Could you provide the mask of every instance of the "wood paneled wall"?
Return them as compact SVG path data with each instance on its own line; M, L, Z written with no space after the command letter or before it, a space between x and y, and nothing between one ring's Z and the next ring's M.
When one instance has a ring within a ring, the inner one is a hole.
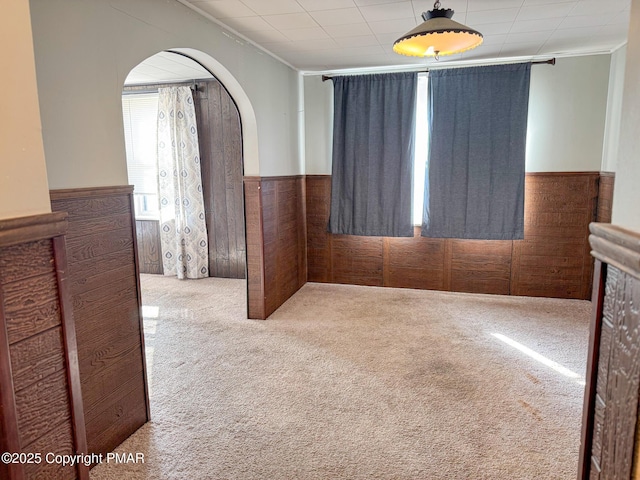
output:
M601 223L593 223L591 227L590 243L596 260L593 290L592 312L583 413L581 443L578 478L583 480L592 479L623 479L638 478L635 473L639 470L640 429L638 425L638 405L640 382L640 312L640 233Z
M599 198L600 172L578 172L574 173L555 173L527 174L525 200L525 239L516 241L492 241L422 238L417 227L413 238L362 237L327 234L326 230L329 216L331 183L331 176L306 176L308 281L441 290L476 293L505 294L589 299L593 267L588 242L588 224L595 221L599 203L605 205L611 202L612 188L603 188Z
M611 223L615 174L610 172L601 172L600 178L597 222L602 223Z
M210 277L245 278L246 262L245 229L243 198L243 168L241 124L239 112L232 98L221 83L215 79L197 81L194 96L197 114L203 190L209 247L209 263Z
M105 453L111 451L149 419L149 411L136 244L134 240L136 236L132 200L132 187L104 187L51 191L52 208L56 211L68 212L69 226L67 241L68 274L77 334L78 356L89 453Z
M305 184L304 177L246 177L244 181L245 185L245 196L247 231L248 285L248 302L249 318L258 319L265 319L297 291L307 280L306 229L305 202Z
M43 456L48 452L64 455L84 454L87 450L74 324L67 286L67 271L64 233L67 228L66 214L57 213L0 221L0 451L41 455L39 462L34 455L31 463L0 464L0 478L7 479L58 478L63 479L88 478L88 469L85 465L67 466L47 462Z
M163 274L163 267L162 252L160 240L159 220L145 220L136 219L136 230L139 264L139 269L140 273L153 274Z

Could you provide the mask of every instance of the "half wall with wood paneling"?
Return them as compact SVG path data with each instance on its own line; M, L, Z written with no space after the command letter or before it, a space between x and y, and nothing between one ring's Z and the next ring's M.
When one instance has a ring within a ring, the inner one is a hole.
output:
M48 452L64 455L85 454L87 450L73 314L69 300L65 242L64 234L67 229L66 213L54 213L0 221L0 448L2 452L23 453L30 462L0 463L0 479L58 478L63 479L88 479L88 468L84 465L64 466L46 461L44 455Z
M149 410L136 243L136 236L132 197L133 187L126 186L59 190L51 191L52 210L68 213L69 227L67 238L68 278L76 326L79 366L89 453L109 453L149 419Z
M599 204L606 215L606 205L611 203L613 176L601 183L599 172L527 174L525 196L525 239L516 241L490 241L428 238L421 237L417 227L413 238L362 237L329 234L326 230L329 216L331 177L326 175L311 175L306 178L308 281L440 290L477 293L505 294L585 299L590 298L593 263L589 255L588 234L589 223L596 220ZM607 185L598 195L600 183Z
M638 402L640 390L640 300L640 233L607 224L593 223L590 240L593 255L596 259L593 287L592 315L584 402L578 479L624 479L637 478L637 473L640 469L640 429L638 425Z
M307 280L307 273L305 197L305 179L301 176L289 177L245 177L245 193L248 272L248 301L249 319L265 319L297 291Z

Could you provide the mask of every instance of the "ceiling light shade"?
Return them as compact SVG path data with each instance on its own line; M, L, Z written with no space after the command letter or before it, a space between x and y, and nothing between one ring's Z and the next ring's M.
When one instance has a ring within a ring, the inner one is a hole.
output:
M464 52L480 45L483 41L483 34L451 19L454 13L452 9L441 9L439 0L434 5L434 9L423 13L422 16L425 21L415 28L394 42L393 49L396 53L409 56L417 56L421 57L430 56L436 57Z

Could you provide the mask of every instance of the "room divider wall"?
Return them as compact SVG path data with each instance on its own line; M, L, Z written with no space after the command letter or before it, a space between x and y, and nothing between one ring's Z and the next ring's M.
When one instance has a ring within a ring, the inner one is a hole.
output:
M132 186L56 190L51 192L52 210L68 213L69 227L67 235L68 280L77 336L79 372L81 382L88 447L90 453L108 453L150 419L148 396L139 281L132 193Z
M71 304L64 234L67 230L67 213L54 213L0 221L0 453L24 453L24 457L0 461L0 478L10 480L34 478L88 479L88 467L83 463L65 467L45 456L50 453L56 455L71 455L87 453L87 449L74 320Z
M578 480L583 480L640 478L640 436L638 408L640 393L640 233L610 225L595 223L591 225L590 243L596 260L593 287L592 314L583 416Z

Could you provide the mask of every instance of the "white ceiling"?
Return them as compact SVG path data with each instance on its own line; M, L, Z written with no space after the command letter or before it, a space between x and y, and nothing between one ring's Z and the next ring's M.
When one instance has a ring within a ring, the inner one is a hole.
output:
M392 51L392 42L423 21L420 14L433 8L433 1L415 0L178 0L186 5L255 43L297 69L304 71L328 71L344 69L404 65L423 65L436 60L400 56ZM484 36L484 42L480 47L462 54L441 58L439 62L523 57L546 57L611 52L626 41L631 0L441 0L442 8L452 8L455 12L453 19L480 31Z
M130 72L125 81L125 85L130 86L138 84L149 84L180 81L207 78L212 78L211 74L192 59L179 54L168 52L161 52L148 58L138 65Z

